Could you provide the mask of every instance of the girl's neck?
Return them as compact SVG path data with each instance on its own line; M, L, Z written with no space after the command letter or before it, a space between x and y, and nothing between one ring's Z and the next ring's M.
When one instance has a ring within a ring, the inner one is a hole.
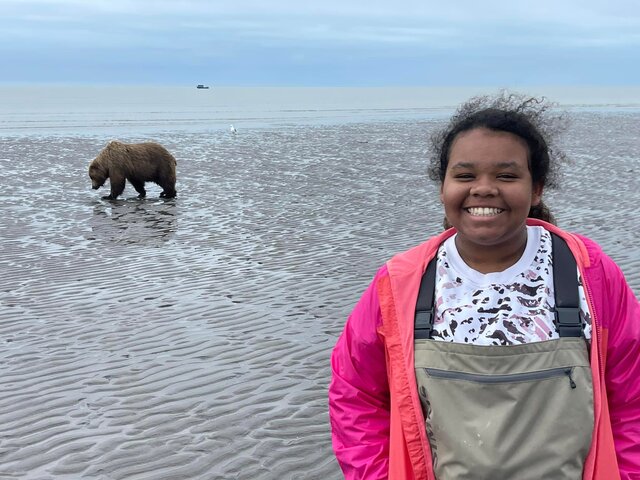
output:
M455 244L459 254L462 259L468 266L481 273L485 274L495 272L501 272L515 264L522 256L526 248L527 242L527 231L525 227L521 233L512 238L508 243L497 245L486 246L466 243L458 234L455 240Z

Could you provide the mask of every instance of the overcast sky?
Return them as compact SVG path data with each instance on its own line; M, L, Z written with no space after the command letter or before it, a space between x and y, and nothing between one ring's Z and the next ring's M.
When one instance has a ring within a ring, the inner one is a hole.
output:
M189 85L200 83L221 86L275 85L292 86L500 86L507 87L537 85L640 85L640 0L539 0L527 2L500 0L235 0L0 0L0 83L76 83Z

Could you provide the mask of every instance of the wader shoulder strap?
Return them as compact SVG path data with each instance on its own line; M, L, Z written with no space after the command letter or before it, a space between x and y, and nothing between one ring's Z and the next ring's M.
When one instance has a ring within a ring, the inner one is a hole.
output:
M555 307L555 318L556 324L560 337L581 337L583 333L583 328L581 319L579 313L579 301L577 275L577 267L575 259L569 248L564 240L556 234L552 233L552 254L554 285Z
M556 234L552 233L552 256L554 283L555 309L554 313L556 326L560 337L581 337L583 333L582 322L580 318L577 276L577 266L574 257L565 241ZM414 328L414 339L430 339L435 319L434 303L437 256L429 262L422 278L417 299Z
M430 339L433 326L435 312L434 307L435 282L437 257L434 257L429 263L422 277L416 305L416 309L414 331L414 339Z

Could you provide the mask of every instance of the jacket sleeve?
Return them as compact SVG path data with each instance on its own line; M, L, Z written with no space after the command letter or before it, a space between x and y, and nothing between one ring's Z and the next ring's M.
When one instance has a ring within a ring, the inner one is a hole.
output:
M382 321L379 301L377 296L376 285L377 279L387 271L383 266L352 312L334 349L331 358L332 378L329 390L329 410L332 432L332 439L334 451L346 479L353 480L363 479L370 480L387 479L388 473L389 430L390 405L384 346L377 330Z
M604 309L603 326L608 327L609 333L605 377L612 428L619 468L622 480L640 480L640 304L626 281L619 267L604 254L601 265L605 273L603 289L606 295Z

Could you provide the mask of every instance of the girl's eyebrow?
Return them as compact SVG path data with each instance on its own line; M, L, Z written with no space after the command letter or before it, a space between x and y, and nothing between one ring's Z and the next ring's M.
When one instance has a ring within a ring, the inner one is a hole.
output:
M454 164L450 167L453 169L460 169L473 168L473 163L469 162L459 162Z
M519 167L518 163L514 161L505 161L503 162L499 162L493 165L498 168L513 168L518 169ZM470 162L459 162L452 165L450 169L467 169L475 167L474 163Z
M500 162L496 164L496 167L501 168L514 168L518 169L519 167L518 163L513 161L508 161L504 162Z

